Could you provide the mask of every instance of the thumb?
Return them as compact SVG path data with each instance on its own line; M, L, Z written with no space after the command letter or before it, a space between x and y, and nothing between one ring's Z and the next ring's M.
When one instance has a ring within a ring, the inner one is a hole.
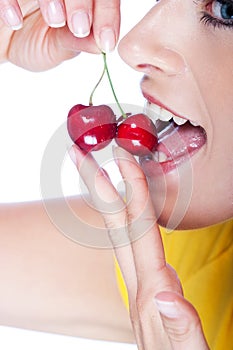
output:
M209 348L204 335L200 319L197 312L193 306L186 300L180 294L172 292L162 292L155 296L155 301L156 305L161 317L165 331L172 345L172 349L177 350L197 350L195 349L204 350L209 350Z

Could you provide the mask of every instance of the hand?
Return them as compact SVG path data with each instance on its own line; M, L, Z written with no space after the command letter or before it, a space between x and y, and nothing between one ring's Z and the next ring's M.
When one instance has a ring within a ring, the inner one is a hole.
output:
M154 349L169 350L205 350L209 349L204 336L198 315L193 306L183 297L180 283L175 272L166 262L161 237L150 198L146 179L142 171L132 155L120 148L115 149L115 158L125 183L126 189L126 201L123 200L112 184L105 171L100 169L90 154L85 155L74 145L70 154L87 186L96 209L102 214L113 246L126 283L129 299L130 314L137 344L140 350L150 350Z
M85 1L79 0L39 0L39 2L32 0L0 0L0 34L2 38L10 38L5 42L0 43L5 47L5 59L13 63L29 70L38 71L45 70L53 67L65 60L76 56L79 52L84 51L94 53L100 53L101 50L105 51L109 51L113 50L117 42L119 34L120 18L120 0L89 0ZM1 26L1 19L4 25Z

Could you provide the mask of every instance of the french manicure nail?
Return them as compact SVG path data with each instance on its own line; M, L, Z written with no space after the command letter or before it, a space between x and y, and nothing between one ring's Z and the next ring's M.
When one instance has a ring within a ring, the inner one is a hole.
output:
M90 34L90 22L88 14L84 11L76 11L72 16L71 23L72 21L73 34L77 37L81 38L86 37Z
M121 166L120 165L121 160L134 161L133 156L128 152L122 148L118 146L114 146L113 150L112 148L115 164L116 162L117 166Z
M68 151L69 154L71 159L77 167L80 167L80 165L86 156L89 154L79 148L77 145L72 145L72 146Z
M61 1L53 0L48 3L47 13L48 17L48 24L52 27L56 28L64 26L66 21L65 18L64 10L62 4L59 2Z
M68 150L68 152L70 157L73 163L76 165L76 153L73 146Z
M169 318L178 318L180 314L179 310L176 303L172 301L163 301L156 298L155 297L155 302L158 309L163 315Z
M117 150L115 150L119 147L118 146L112 145L112 151L114 160L118 167L119 165L119 163L117 155Z
M129 157L133 157L128 151L123 148L119 146L114 146L113 151L114 156L118 157L119 158L124 158L129 159Z
M12 6L8 6L4 11L3 16L6 23L9 26L14 30L18 30L18 29L22 28L22 20L21 16L18 15L17 10Z
M102 51L103 51L106 53L113 51L115 47L116 43L115 34L111 28L104 28L100 33L100 43Z

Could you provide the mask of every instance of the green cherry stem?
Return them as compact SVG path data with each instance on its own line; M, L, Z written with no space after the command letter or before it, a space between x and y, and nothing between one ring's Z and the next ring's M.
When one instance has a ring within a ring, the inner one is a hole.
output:
M92 106L93 104L93 96L95 92L102 80L106 70L105 65L102 73L99 79L92 92L91 93L89 100L89 106Z
M106 56L106 53L102 52L104 63L104 71L106 71L109 83L115 100L118 107L119 108L123 118L126 119L127 117L126 113L125 113L120 104L115 92L110 75L108 68Z

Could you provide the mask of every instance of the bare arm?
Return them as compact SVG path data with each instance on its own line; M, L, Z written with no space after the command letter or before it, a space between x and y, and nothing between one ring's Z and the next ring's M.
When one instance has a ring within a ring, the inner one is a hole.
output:
M131 328L127 313L119 295L115 280L113 256L111 249L104 250L100 249L83 247L67 238L57 230L48 217L41 202L30 203L0 205L0 279L1 283L0 294L0 323L6 325L86 337L126 341L132 341ZM76 199L69 202L84 220L91 217L94 224L102 226L102 219L80 199ZM56 200L53 204L59 211L60 201Z

